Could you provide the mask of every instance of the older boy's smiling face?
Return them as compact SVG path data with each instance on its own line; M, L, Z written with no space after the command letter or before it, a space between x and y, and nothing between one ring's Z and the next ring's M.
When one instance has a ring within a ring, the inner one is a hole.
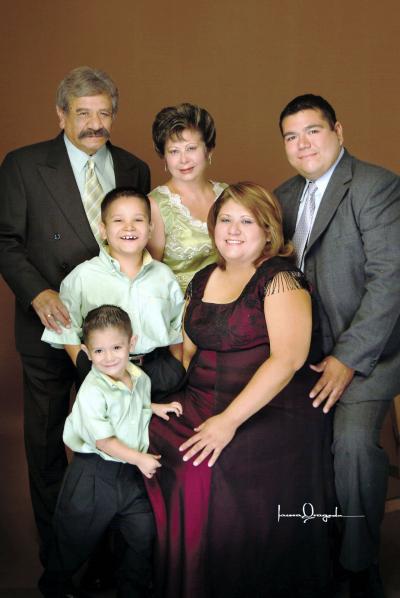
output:
M129 196L131 197L122 197L113 201L107 210L104 222L100 223L100 231L102 238L108 242L110 255L116 259L126 257L130 255L141 255L149 240L152 228L144 202L140 198Z
M97 370L115 380L123 381L126 376L126 370L129 359L130 351L133 351L135 341L134 337L130 338L121 328L111 326L104 329L93 330L90 334L86 345L81 346Z

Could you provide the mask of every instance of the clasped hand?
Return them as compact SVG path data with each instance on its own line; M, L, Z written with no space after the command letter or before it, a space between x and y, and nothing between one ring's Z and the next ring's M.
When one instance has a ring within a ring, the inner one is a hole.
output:
M196 433L178 448L181 452L185 452L182 460L187 461L196 455L193 465L198 466L207 458L211 456L208 462L209 467L214 465L223 450L229 443L235 435L236 429L234 425L227 420L223 413L218 415L211 417L194 429Z

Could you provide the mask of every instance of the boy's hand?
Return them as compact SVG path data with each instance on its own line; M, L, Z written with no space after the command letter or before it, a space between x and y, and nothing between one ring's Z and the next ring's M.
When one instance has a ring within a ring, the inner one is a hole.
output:
M152 478L153 476L161 465L159 461L162 455L154 455L146 453L140 453L140 456L138 457L136 465L144 475L148 478Z
M178 401L174 401L167 404L152 403L152 410L154 414L163 419L168 421L169 419L168 413L174 413L178 418L183 412L182 406Z

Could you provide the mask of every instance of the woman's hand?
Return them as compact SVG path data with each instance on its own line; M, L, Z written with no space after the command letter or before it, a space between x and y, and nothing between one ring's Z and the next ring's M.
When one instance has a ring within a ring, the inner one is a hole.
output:
M195 434L183 444L178 449L183 452L189 449L183 456L183 461L188 461L197 454L197 456L193 462L195 466L201 464L205 459L211 455L208 465L210 467L214 465L222 451L229 443L235 435L236 427L230 422L226 416L222 413L208 419L195 429Z

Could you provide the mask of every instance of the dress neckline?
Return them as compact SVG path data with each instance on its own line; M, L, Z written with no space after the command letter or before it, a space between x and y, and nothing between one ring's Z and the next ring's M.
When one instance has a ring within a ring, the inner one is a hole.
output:
M160 191L168 196L174 205L178 207L183 215L190 221L193 226L203 229L207 232L207 222L193 217L188 207L183 204L182 200L180 195L171 191L167 184L158 186ZM221 193L220 187L221 187L220 183L210 180L209 181L212 185L215 197L214 202Z
M257 273L260 267L269 260L265 260L261 265L257 267L254 273L244 286L237 298L231 301L227 302L220 302L220 303L208 301L204 301L203 296L204 298L204 292L210 277L214 270L218 267L217 264L211 264L209 267L211 271L209 273L205 281L202 291L201 301L204 305L221 306L229 306L234 304L240 300L242 296L245 292L247 288L253 280Z

